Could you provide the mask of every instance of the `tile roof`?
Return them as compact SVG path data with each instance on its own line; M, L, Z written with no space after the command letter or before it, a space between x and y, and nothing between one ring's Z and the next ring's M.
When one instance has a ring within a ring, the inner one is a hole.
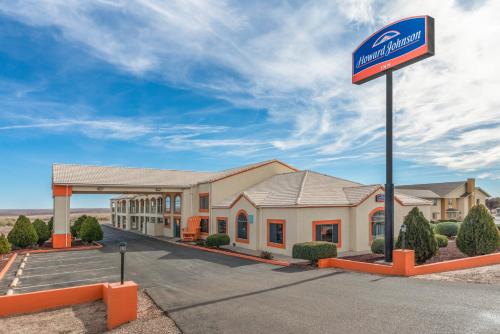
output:
M238 167L216 172L200 172L176 170L141 168L98 166L81 165L71 164L53 164L52 169L52 180L54 184L113 186L150 187L163 187L186 188L199 183L212 182L255 168L275 162L285 165L292 169L295 169L278 160L274 159Z
M422 198L440 198L440 196L434 192L430 190L426 189L407 189L397 188L397 192L405 194L412 196Z
M241 196L245 197L256 206L262 207L310 206L349 206L356 205L360 203L378 189L382 187L381 185L362 185L358 183L310 171L300 171L276 175L269 178L247 189L242 192L236 193L217 203L213 203L213 207L229 207ZM397 193L396 198L405 205L429 205L430 202L419 198Z
M466 181L459 181L455 182L434 183L424 184L402 185L396 186L397 190L406 189L410 189L429 190L433 192L439 196L439 197L443 197L454 190L458 187L466 184Z

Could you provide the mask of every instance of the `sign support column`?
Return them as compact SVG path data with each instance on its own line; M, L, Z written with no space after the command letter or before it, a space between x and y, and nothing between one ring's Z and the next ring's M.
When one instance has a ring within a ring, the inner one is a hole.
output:
M385 262L392 262L392 252L394 244L394 195L393 172L393 79L392 70L386 70L386 178L384 202L385 212L384 236L385 238Z

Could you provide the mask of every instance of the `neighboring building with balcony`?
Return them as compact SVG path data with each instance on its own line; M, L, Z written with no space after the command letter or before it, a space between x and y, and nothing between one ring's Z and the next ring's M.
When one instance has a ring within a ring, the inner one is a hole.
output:
M491 196L479 187L475 187L475 178L470 178L465 181L407 185L401 185L396 187L398 192L432 201L431 214L431 220L435 221L442 220L455 220L462 221L468 213L471 207L478 204L485 204L486 198Z

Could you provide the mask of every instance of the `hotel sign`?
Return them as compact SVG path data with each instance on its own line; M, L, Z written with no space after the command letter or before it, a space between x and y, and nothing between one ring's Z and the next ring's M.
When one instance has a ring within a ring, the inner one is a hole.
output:
M420 16L403 19L395 22L381 29L370 36L355 49L352 55L352 83L357 84L361 84L384 74L387 69L396 70L415 62L434 55L434 19L429 16Z

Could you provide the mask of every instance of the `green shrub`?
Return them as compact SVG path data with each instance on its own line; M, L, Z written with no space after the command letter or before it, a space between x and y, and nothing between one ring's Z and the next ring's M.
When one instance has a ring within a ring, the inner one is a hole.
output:
M302 259L309 260L315 265L319 259L328 258L332 258L337 256L337 245L334 243L322 241L311 241L313 242L298 243L293 246L292 254L293 258L298 258Z
M423 263L428 259L432 257L437 253L438 249L437 241L434 237L434 233L431 228L430 224L419 209L415 206L408 214L405 218L404 223L406 226L405 241L407 249L411 249L415 251L415 261L418 263ZM400 232L396 244L396 248L401 248L402 244L402 236Z
M444 235L436 234L435 233L435 237L439 248L442 248L447 247L448 243L448 237Z
M103 238L103 231L99 223L95 217L87 217L84 222L83 222L79 231L79 235L81 239L82 240L86 242L90 242L102 240Z
M34 227L28 218L22 215L18 217L12 229L8 235L8 241L12 244L18 247L23 248L30 246L34 244L38 241L38 236Z
M455 222L447 221L449 222L442 222L438 224L437 225L435 230L434 231L435 233L449 237L457 236L459 228L459 224Z
M372 253L377 254L384 254L385 252L385 240L384 238L374 239L371 245L371 249Z
M33 223L33 227L35 228L38 238L37 242L39 245L43 245L46 241L50 239L51 235L50 231L47 225L44 221L40 219L36 219Z
M498 246L499 242L499 233L495 226L493 218L488 212L486 207L482 205L477 205L472 207L463 222L459 231L456 242L458 247L461 251L469 256L473 256L487 254L494 252Z
M0 237L0 254L2 257L2 259L4 255L9 253L11 250L11 245L9 241L7 239L4 234L1 234Z
M439 233L437 231L437 225L439 224L435 223L430 223L431 228L435 234Z
M79 217L78 217L71 227L70 230L72 237L75 238L80 237L79 234L81 227L83 223L88 217L89 216L83 215Z
M223 233L216 233L218 234L213 234L207 237L206 240L206 245L210 247L215 247L219 248L221 246L230 244L230 239L228 235Z
M270 252L266 251L262 251L260 255L261 258L270 260L274 258L273 254Z
M53 229L54 221L53 223L54 218L52 216L47 223L47 225L51 235L52 235L54 231L54 227Z

